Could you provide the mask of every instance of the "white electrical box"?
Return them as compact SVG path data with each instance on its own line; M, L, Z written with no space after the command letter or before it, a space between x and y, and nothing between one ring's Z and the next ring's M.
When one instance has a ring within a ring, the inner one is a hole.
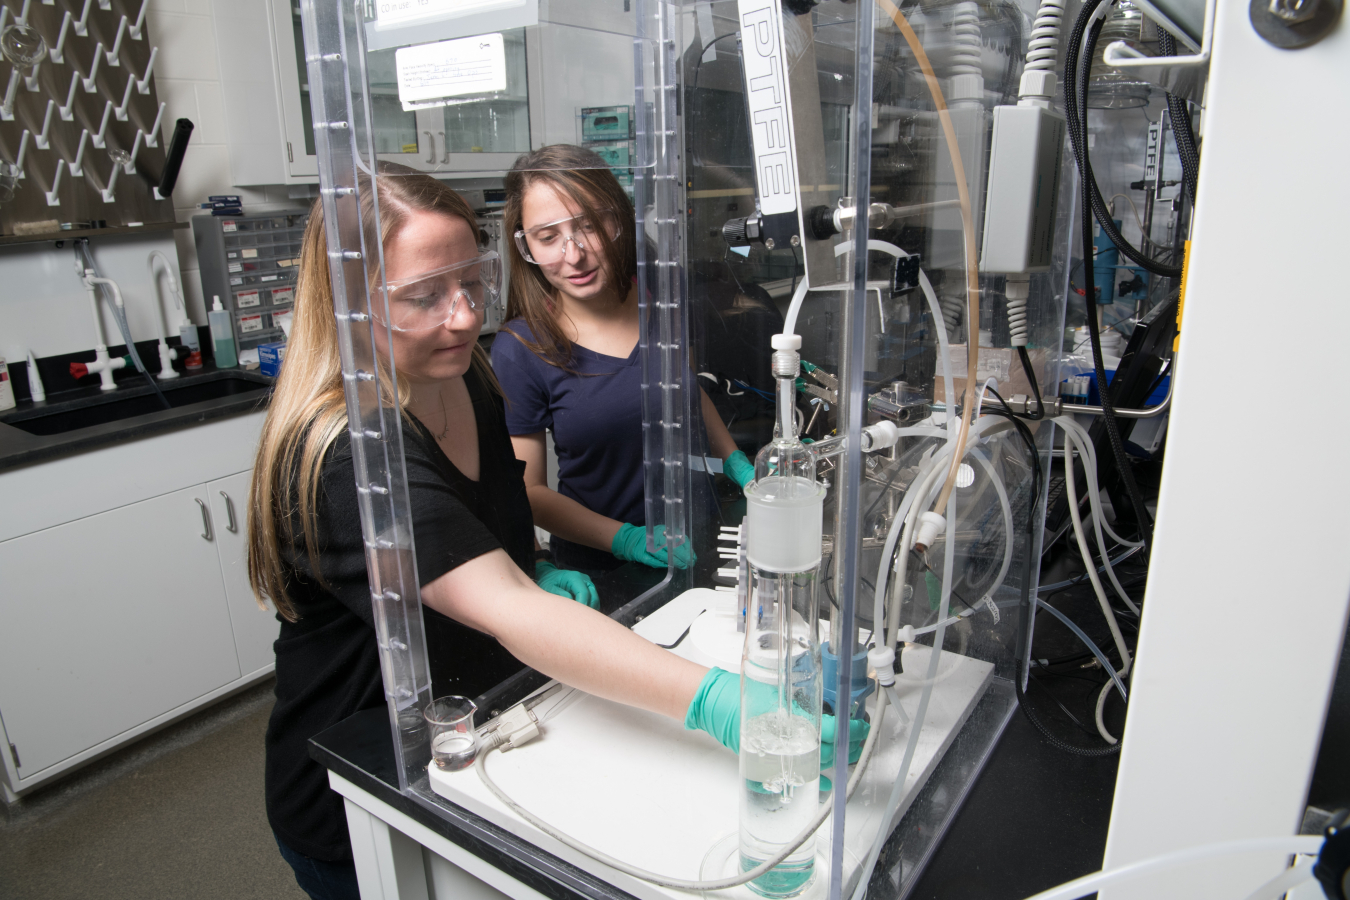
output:
M1048 270L1051 263L1065 128L1064 117L1041 105L998 106L994 110L981 268L984 272L1025 273Z

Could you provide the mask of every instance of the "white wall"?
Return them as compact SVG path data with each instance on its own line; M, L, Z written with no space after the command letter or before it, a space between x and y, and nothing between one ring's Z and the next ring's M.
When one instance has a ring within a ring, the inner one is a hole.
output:
M226 143L227 131L210 0L151 0L147 16L150 41L159 48L154 77L155 91L167 107L163 123L163 139L171 135L176 118L189 118L195 126L173 196L177 220L185 222L203 211L196 206L214 194L240 194L246 213L309 205L304 196L291 200L284 185L243 189L234 187ZM21 359L28 348L40 357L89 349L96 345L88 299L72 268L72 249L54 250L51 243L4 247L0 255L0 355L9 360ZM206 315L191 228L169 234L93 239L90 245L101 274L118 281L125 298L133 337L140 341L157 335L153 290L145 258L157 248L177 263L191 321L206 325ZM258 4L257 38L266 43L269 25L263 4ZM122 342L109 314L103 313L106 342L111 345ZM179 316L165 287L164 302L171 330ZM260 96L257 102L275 104L273 96Z
M234 188L227 145L227 124L219 69L217 36L212 17L212 0L149 0L148 22L152 41L161 48L156 65L156 89L161 100L167 104L164 129L169 134L177 118L186 117L196 125L173 197L178 220L188 222L193 215L204 213L196 206L214 194L238 194L247 213L309 205L306 198L291 200L286 185L245 188ZM174 233L191 310L197 324L206 324L197 259L190 229ZM270 26L263 5L258 4L257 40L267 44ZM276 104L272 95L259 95L258 103Z

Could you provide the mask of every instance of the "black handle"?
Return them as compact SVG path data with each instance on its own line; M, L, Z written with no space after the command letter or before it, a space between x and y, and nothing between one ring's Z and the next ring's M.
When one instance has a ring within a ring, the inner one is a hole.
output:
M170 197L176 184L181 165L194 125L191 121L181 117L177 122L167 150L165 166L158 187L159 195L165 199Z

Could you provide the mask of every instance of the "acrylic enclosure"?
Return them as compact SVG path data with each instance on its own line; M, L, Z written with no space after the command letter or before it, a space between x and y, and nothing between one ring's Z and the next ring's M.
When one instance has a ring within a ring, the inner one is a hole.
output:
M844 814L841 789L825 800L836 812L819 833L832 855L813 877L831 898L866 890L885 898L906 896L1015 709L1013 682L1025 657L1043 522L1052 425L1033 421L1034 449L1001 417L974 419L939 530L922 552L912 547L914 522L943 492L966 398L969 354L975 351L978 384L993 379L1003 397L1034 393L1010 340L1003 276L977 273L978 320L971 320L969 259L977 259L992 107L1015 102L1033 8L957 1L902 12L889 2L734 0L595 4L583 0L522 2L524 19L381 23L362 3L302 0L302 20L323 212L372 599L401 787L430 810L451 817L451 806L427 784L430 749L422 711L436 694L468 694L481 722L547 682L527 669L469 691L433 685L439 631L430 635L418 598L418 537L413 526L396 384L426 372L404 335L391 331L379 193L394 175L370 176L422 129L440 133L444 154L418 167L463 188L491 188L520 153L554 143L584 144L597 151L632 199L638 283L645 525L653 548L658 526L671 547L692 547L697 564L634 574L603 611L629 626L693 587L711 587L718 576L717 529L742 522L747 504L732 482L714 478L703 413L713 408L750 459L775 438L771 336L794 330L801 338L802 377L789 389L791 426L815 456L812 476L825 491L818 577L797 612L830 639L822 663L825 711L863 704L892 744L901 773L893 792L860 792ZM1069 266L1064 254L1075 191L1060 190L1051 265L1030 275L1028 318L1030 367L1047 399L1057 384ZM866 651L882 639L901 642L893 685L879 683ZM482 83L438 84L435 73L452 64L479 68ZM781 124L783 163L771 170L763 143L766 121ZM855 816L881 833L845 855ZM780 108L762 104L763 73L775 72ZM782 34L773 70L754 42L774 36ZM846 784L846 761L820 772ZM1071 160L1064 154L1061 183L1071 185ZM952 700L956 683L978 685Z

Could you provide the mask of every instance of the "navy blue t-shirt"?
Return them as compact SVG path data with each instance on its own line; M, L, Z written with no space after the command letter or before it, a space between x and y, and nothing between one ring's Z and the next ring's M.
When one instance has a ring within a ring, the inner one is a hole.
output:
M559 493L606 517L636 525L645 525L643 470L641 370L638 345L626 358L607 356L574 344L571 373L548 363L531 352L516 336L533 342L533 334L522 318L508 322L495 338L491 351L494 370L506 396L506 418L509 434L516 436L552 430L559 464ZM550 546L560 566L603 571L615 567L619 561L611 554L553 536Z

